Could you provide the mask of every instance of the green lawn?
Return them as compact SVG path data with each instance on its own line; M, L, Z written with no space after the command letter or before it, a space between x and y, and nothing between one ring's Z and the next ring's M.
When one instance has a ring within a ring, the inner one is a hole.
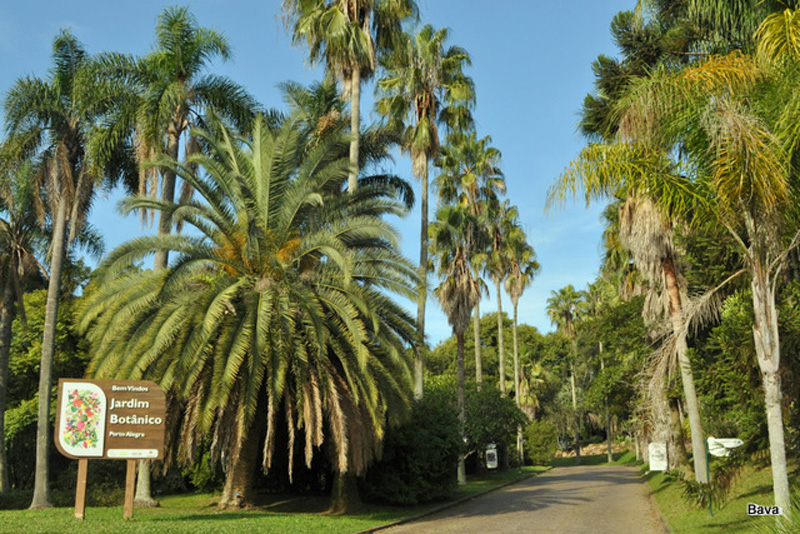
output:
M324 513L281 512L265 509L237 512L217 512L214 507L215 497L208 494L166 496L160 499L161 507L153 509L135 509L134 520L126 521L122 518L122 507L87 508L85 521L75 520L73 508L54 508L40 511L20 510L0 511L0 531L5 532L62 534L76 530L94 533L110 533L119 534L131 532L163 533L189 533L194 534L231 532L236 534L277 532L290 534L312 532L316 534L357 532L375 526L409 517L439 507L442 503L413 507L399 507L367 505L363 514L347 516L328 515ZM514 469L472 478L467 485L459 489L455 499L463 498L501 484L519 479L546 469L541 467L526 467L521 471ZM270 508L281 509L298 509L298 503L286 502ZM317 503L310 501L309 508L316 508Z
M755 467L749 466L744 468L741 474L736 480L727 501L721 505L713 504L713 517L709 516L708 508L691 507L682 497L683 489L681 482L670 480L662 473L648 473L645 477L653 492L657 504L674 534L701 534L721 532L734 533L771 532L775 524L774 517L751 517L747 515L746 510L748 503L773 506L772 483L770 467Z

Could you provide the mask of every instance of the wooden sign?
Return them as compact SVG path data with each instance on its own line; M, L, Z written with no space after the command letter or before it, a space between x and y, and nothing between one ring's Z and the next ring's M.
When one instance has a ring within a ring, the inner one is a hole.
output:
M147 381L59 379L55 434L55 442L59 451L67 457L79 459L162 459L164 454L166 395L156 383Z

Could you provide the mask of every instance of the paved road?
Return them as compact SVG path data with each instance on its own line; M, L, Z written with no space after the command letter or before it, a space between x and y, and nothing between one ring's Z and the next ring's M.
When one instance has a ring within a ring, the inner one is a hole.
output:
M621 466L579 466L556 468L541 475L507 487L425 518L384 531L393 534L416 533L569 533L660 534L664 532L650 501L647 488L634 469Z

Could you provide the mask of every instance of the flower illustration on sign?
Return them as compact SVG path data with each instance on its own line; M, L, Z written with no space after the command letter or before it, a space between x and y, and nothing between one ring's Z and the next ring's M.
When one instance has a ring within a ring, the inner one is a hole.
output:
M60 445L67 453L77 456L102 456L105 426L105 410L106 398L101 388L93 384L82 382L63 383L60 425L58 431L58 437Z

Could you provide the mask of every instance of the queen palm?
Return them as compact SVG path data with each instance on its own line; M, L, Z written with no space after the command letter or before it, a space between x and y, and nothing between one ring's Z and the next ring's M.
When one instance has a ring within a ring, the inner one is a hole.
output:
M473 308L481 296L481 286L474 276L474 267L471 263L473 245L479 237L480 228L477 220L463 206L446 205L437 211L436 220L430 227L431 247L438 274L443 281L434 291L457 339L457 356L458 404L462 438L466 440L464 432L465 412L465 399L464 336L468 327ZM466 484L466 475L464 457L460 456L458 467L458 484Z
M272 468L277 426L283 421L289 441L289 474L294 464L295 443L300 441L307 466L322 445L331 450L336 472L360 474L377 451L386 421L396 420L410 406L411 372L405 348L414 342L413 321L389 296L394 293L410 296L417 284L413 268L396 252L396 235L380 217L387 213L403 213L406 208L390 198L395 194L381 185L363 185L351 196L326 195L325 190L346 178L349 164L333 141L318 143L310 151L304 148L311 140L298 120L287 119L279 131L272 131L261 117L252 126L252 141L237 137L222 126L210 132L196 132L209 147L209 155L193 154L185 165L163 157L158 166L167 167L189 183L201 199L178 205L141 196L126 201L126 210L145 208L172 211L173 217L193 226L198 233L140 238L116 249L103 264L98 288L87 297L81 327L89 330L93 359L89 372L98 377L153 378L183 404L179 456L190 460L196 440L209 433L213 438L212 453L228 465L220 507L239 507L249 499L257 452L263 446L264 470ZM130 271L130 264L162 247L180 253L177 263L162 271Z
M417 8L414 0L284 0L283 7L287 22L292 28L292 40L294 44L305 43L308 47L309 60L311 64L324 63L328 71L342 83L344 96L351 100L351 130L350 157L351 169L348 179L348 189L352 193L358 186L360 127L360 106L361 84L373 74L378 64L378 54L395 49L400 32L402 22L417 15Z
M119 145L112 142L92 143L106 133L101 120L121 95L120 86L113 81L94 76L93 60L71 34L62 30L54 40L52 58L53 66L47 79L28 77L19 79L6 94L5 105L6 126L9 133L8 144L15 147L15 157L22 160L37 154L41 162L39 172L46 185L40 192L45 203L49 203L49 216L52 235L49 254L50 265L40 372L36 454L36 468L32 508L50 507L48 479L49 416L52 368L55 345L55 331L63 263L73 241L79 236L92 199L94 186L104 173L109 178L119 177L118 173L131 168L120 164ZM100 145L104 147L103 151L92 149Z
M458 130L448 135L446 144L442 147L440 156L434 164L441 170L434 182L438 190L438 203L455 203L469 210L472 216L483 221L484 226L489 225L488 208L493 202L497 203L497 195L505 191L504 175L500 169L501 155L500 151L491 145L491 136L486 136L478 140L475 130L466 132ZM476 381L479 387L482 382L482 370L479 299L475 306L475 312L473 318L473 327L476 367ZM476 242L471 263L475 269L474 275L483 293L484 289L480 274L485 268L488 249L485 243Z
M579 439L580 419L578 411L575 377L575 372L578 354L575 322L579 315L580 305L583 295L570 284L556 291L552 291L546 306L547 312L552 322L557 325L560 332L570 341L572 352L569 363L570 383L573 410L575 419L574 424L574 433L576 456L576 464L580 464L580 443Z
M430 25L425 25L415 36L405 36L399 47L382 61L385 71L377 85L382 96L376 104L377 109L386 119L389 127L402 132L401 147L411 156L413 173L421 182L421 218L419 275L422 281L418 298L418 328L420 339L415 370L415 394L420 398L423 393L423 378L425 355L425 310L427 298L428 182L429 163L439 155L439 128L465 128L471 121L469 109L475 102L474 83L463 71L464 66L472 64L466 50L453 46L445 49L448 31L445 27L437 31Z

